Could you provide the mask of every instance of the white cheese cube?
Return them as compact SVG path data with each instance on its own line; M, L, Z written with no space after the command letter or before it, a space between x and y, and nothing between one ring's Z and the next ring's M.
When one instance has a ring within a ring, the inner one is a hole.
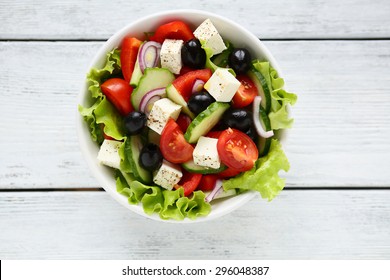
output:
M179 165L176 165L164 160L161 166L158 170L154 172L153 181L156 184L166 189L171 190L172 190L174 186L178 183L183 175L182 173Z
M162 45L160 53L161 67L169 70L173 73L175 74L179 74L182 67L181 52L182 47L185 41L181 40L165 39Z
M216 101L223 102L230 102L237 91L241 84L229 71L228 69L222 68L218 68L204 85L204 89L205 89L214 97Z
M214 169L218 169L220 167L221 163L218 153L217 149L217 145L218 139L207 137L201 136L198 141L196 146L193 152L193 159L195 164L200 166L209 167Z
M173 102L167 98L163 98L153 103L152 109L149 114L147 120L147 126L159 134L161 134L165 126L170 118L177 119L179 115L181 110L181 106Z
M114 140L109 140L105 139L102 144L98 153L98 154L97 158L100 163L113 168L119 169L120 167L120 162L121 160L118 151L122 144L122 142Z
M202 24L198 26L196 30L194 32L194 36L201 41L205 42L206 47L211 48L213 52L213 55L220 53L224 50L226 49L226 47L224 43L222 38L213 24L210 19L206 19Z

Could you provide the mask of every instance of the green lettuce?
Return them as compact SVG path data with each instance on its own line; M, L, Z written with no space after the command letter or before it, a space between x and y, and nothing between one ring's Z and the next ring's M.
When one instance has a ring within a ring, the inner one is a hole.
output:
M190 198L185 196L183 188L169 191L157 186L149 186L141 183L135 180L131 173L126 173L117 171L116 180L117 191L128 198L128 202L131 204L135 204L142 203L143 208L145 213L150 215L154 213L158 213L161 219L169 219L182 220L187 217L190 219L195 219L201 216L206 216L211 212L211 207L209 203L205 202L205 194L200 191L195 191Z
M258 60L253 61L253 65L264 77L270 89L271 87L271 109L268 115L271 125L271 129L276 130L290 128L293 123L293 119L289 117L288 110L288 105L294 105L297 100L297 96L293 93L286 92L283 88L284 84L284 80L278 76L277 71L271 67L269 62L262 62Z
M204 50L205 50L206 56L205 68L211 69L213 73L214 72L219 68L226 68L227 64L227 58L234 46L227 42L226 44L228 48L221 53L216 56L213 56L213 50L209 47L207 47L206 42L202 40L201 41L201 45ZM233 69L229 68L227 68L232 75L236 76L236 75Z
M278 195L283 189L285 185L285 179L281 178L278 174L280 170L288 171L290 167L288 160L278 140L272 138L270 149L267 155L258 159L252 169L241 174L236 177L223 181L223 186L224 190L234 189L245 190L251 190L258 191L264 199L270 201Z
M103 132L115 139L120 140L124 138L122 119L117 111L108 100L107 101L101 90L101 84L109 78L120 73L121 66L120 63L120 50L115 49L108 53L105 65L99 69L93 67L87 75L88 88L90 95L90 107L85 107L79 104L78 109L80 113L84 118L88 125L93 140L100 144L104 141Z

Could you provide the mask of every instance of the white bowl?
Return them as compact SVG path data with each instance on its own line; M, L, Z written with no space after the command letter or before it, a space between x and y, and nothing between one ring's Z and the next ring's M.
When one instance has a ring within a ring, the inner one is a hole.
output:
M171 10L158 13L142 18L128 25L117 32L107 41L102 46L94 58L89 68L96 67L102 67L105 61L107 53L116 47L120 46L122 39L127 35L143 38L145 32L154 30L161 24L174 20L182 20L189 24L193 30L208 17L213 22L223 39L232 42L235 46L248 48L253 58L268 60L277 71L282 76L279 68L273 56L260 40L246 29L234 22L221 16L208 12L197 10ZM96 158L99 148L97 144L92 141L87 125L78 112L77 114L77 127L80 145L83 154L94 176L102 187L117 201L130 210L145 217L160 221L178 223L187 223L207 221L220 217L227 214L245 204L259 194L251 191L232 197L218 201L212 202L212 209L209 215L192 220L187 218L181 221L169 220L162 220L157 214L151 215L145 214L141 204L135 205L129 205L127 198L116 191L116 185L112 169L99 164ZM88 87L86 82L84 87L80 93L78 99L78 103L85 106L88 105Z

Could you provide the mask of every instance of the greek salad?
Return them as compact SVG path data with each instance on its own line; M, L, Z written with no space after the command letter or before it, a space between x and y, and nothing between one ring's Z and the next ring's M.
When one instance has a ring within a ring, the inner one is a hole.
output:
M162 219L193 219L210 214L213 201L253 190L260 193L262 197L270 201L284 188L285 182L278 174L280 170L288 171L289 164L277 136L280 130L291 127L293 120L288 116L287 106L296 103L296 95L283 90L283 80L269 62L253 57L249 50L223 39L209 18L193 29L185 21L175 20L161 25L155 30L146 30L144 39L131 36L125 37L120 46L108 53L104 67L91 69L87 76L91 102L87 108L79 104L79 111L87 123L93 140L100 146L97 160L102 164L113 168L118 192L126 196L131 204L141 203L146 214L158 213Z

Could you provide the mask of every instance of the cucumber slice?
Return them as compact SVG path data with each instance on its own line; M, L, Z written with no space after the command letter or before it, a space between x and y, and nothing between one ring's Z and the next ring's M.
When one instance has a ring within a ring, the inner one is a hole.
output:
M237 195L238 193L236 189L230 189L226 191L224 190L219 191L214 197L213 200L218 199L220 199L228 197Z
M151 172L148 171L141 167L139 163L139 157L143 144L139 135L135 135L133 136L129 136L126 140L124 145L124 151L128 159L132 171L135 178L143 183L148 184L152 182L152 177Z
M185 139L190 143L196 143L200 137L207 134L218 122L221 118L225 111L230 107L229 103L215 102L211 104L193 120L187 129L184 135Z
M252 69L248 71L248 75L254 83L258 90L258 95L260 95L262 99L261 104L265 110L267 114L270 110L271 106L271 93L270 88L267 83L265 78L264 77L258 70L253 67L252 68Z
M139 81L137 88L132 92L131 97L131 101L133 106L135 110L139 111L139 106L143 96L151 90L158 88L166 87L171 84L175 77L170 71L164 68L160 68L154 67L156 68L146 68L143 75Z
M134 173L128 173L121 171L120 170L121 174L129 186L130 186L131 182L135 181L136 179L133 174Z
M258 145L259 152L259 156L263 156L267 155L270 147L272 137L266 138L259 136ZM260 116L259 116L261 124L266 131L267 131L271 130L271 126L269 118L265 110L261 104L260 107Z
M154 145L160 146L160 141L161 135L154 131L155 130L149 129L148 132L148 142L151 143L156 144Z
M182 106L182 112L189 116L192 120L193 118L194 120L195 116L190 110L187 103L182 96L177 90L174 86L173 83L166 88L167 96L170 100L177 104Z
M227 169L227 168L225 165L221 164L220 168L216 169L211 168L207 167L199 166L201 165L196 165L193 160L192 160L182 164L182 167L186 170L193 173L206 174L213 174L221 172Z
M137 58L132 75L130 81L130 85L133 87L137 87L139 83L139 81L142 76L143 75L139 65L138 56L137 57Z

